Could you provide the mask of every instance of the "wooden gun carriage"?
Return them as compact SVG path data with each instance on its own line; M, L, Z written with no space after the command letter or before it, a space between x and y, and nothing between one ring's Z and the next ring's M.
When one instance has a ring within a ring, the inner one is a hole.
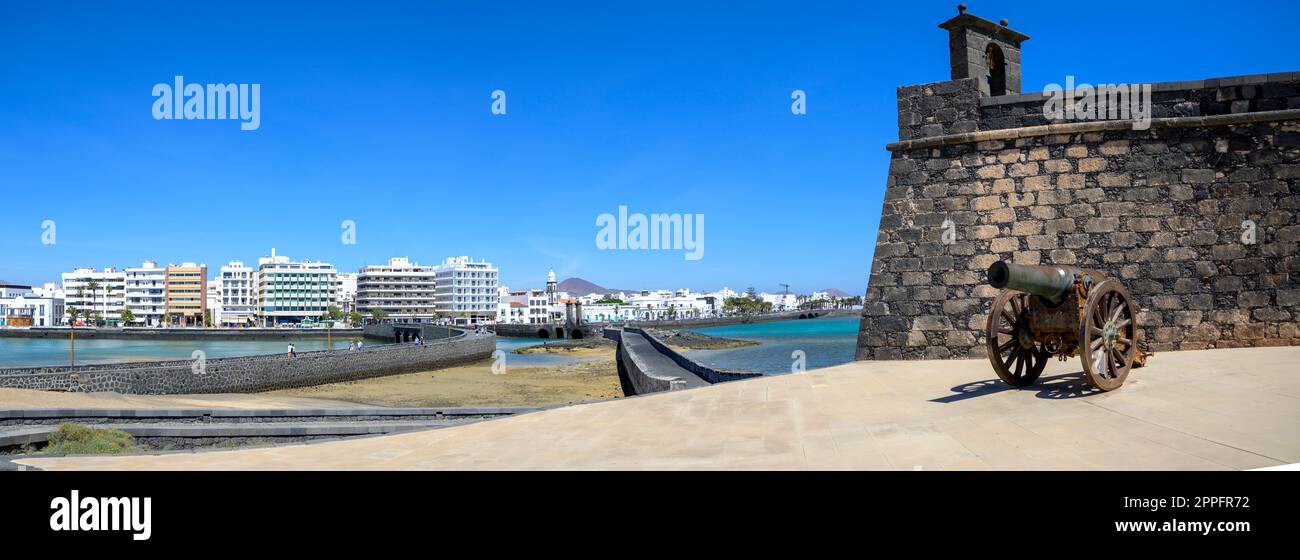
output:
M992 287L1002 290L994 302L987 319L986 336L989 360L999 377L1011 386L1022 387L1032 384L1045 368L1048 358L1054 356L1061 360L1080 355L1085 376L1091 385L1103 391L1110 391L1122 385L1132 367L1142 367L1146 358L1137 345L1136 311L1129 293L1120 281L1094 270L1068 266L1027 266L998 261L988 268L988 282Z

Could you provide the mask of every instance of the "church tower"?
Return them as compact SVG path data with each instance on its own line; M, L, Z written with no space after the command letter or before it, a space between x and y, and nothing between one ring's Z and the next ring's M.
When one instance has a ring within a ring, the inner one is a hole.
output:
M556 276L552 267L548 273L546 287L546 291L549 305L555 305L558 301L558 284L556 280Z

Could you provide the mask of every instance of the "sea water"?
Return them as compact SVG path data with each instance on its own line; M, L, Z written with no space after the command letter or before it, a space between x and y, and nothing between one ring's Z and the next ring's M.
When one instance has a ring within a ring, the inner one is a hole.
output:
M719 337L757 341L760 345L716 350L687 350L685 356L714 368L775 374L790 373L797 359L796 352L802 351L805 369L821 368L850 362L854 359L859 321L857 316L742 324L692 329L696 332Z

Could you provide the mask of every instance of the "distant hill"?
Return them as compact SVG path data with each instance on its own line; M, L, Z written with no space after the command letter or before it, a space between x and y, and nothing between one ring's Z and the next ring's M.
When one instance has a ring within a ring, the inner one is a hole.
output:
M851 294L835 288L828 288L824 290L830 297L841 298L847 297L851 297Z
M608 290L598 285L580 278L568 278L558 283L558 290L576 296L582 296L590 294L605 294L616 290Z

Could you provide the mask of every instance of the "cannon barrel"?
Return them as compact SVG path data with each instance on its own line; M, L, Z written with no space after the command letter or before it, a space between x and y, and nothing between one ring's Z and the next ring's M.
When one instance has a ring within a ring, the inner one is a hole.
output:
M1040 296L1055 305L1064 301L1075 282L1076 275L1084 273L1075 267L1059 266L1033 266L1019 265L999 260L990 266L987 272L988 283L994 288L1015 290Z

